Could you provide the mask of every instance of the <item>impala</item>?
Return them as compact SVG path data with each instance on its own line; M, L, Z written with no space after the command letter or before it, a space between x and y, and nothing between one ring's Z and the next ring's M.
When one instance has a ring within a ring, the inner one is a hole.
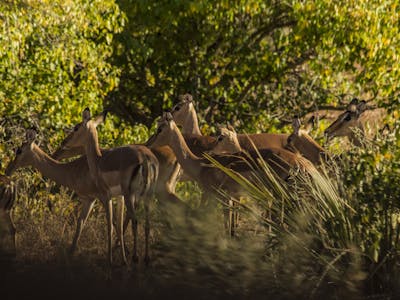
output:
M254 146L252 150L246 150L251 157L256 158L260 155L264 158L264 154L268 160L269 151L273 151L275 154L288 163L291 167L295 166L299 167L302 171L306 171L306 172L315 170L312 163L305 158L298 154L292 152L284 148L272 148L254 149ZM213 148L209 153L224 155L235 154L242 153L243 149L240 144L238 140L238 135L232 127L225 128L221 128L221 133L217 138Z
M214 146L210 153L221 154L229 154L238 155L238 153L242 153L243 150L238 140L237 134L233 128L228 126L227 128L220 128L220 133ZM315 171L315 170L311 162L304 158L299 155L295 155L291 152L287 150L279 148L275 150L275 153L288 162L291 166L296 165L304 172L311 172ZM248 153L253 159L257 159L258 155L264 158L265 153L265 149L260 149L256 151L253 147L253 150L248 152ZM238 224L239 215L234 208L234 212L236 212L235 219L235 224ZM231 204L235 207L235 201Z
M362 144L359 133L364 136L371 137L376 133L378 128L382 127L382 122L387 113L387 112L384 108L368 109L366 102L365 100L360 101L355 97L349 104L346 109L346 111L339 115L337 119L325 130L325 136L329 139L334 137L347 136L352 143L357 146L361 146Z
M185 140L174 121L171 114L167 113L163 117L159 122L157 133L150 139L149 144L156 146L162 146L167 145L171 147L185 173L191 178L199 183L203 190L203 197L207 197L211 194L215 194L216 189L220 188L226 191L230 195L235 197L243 195L244 191L237 183L222 171L217 168L211 166L207 159L198 157L192 153ZM291 163L295 164L294 159L296 155L283 149L262 149L263 155L265 160L276 173L283 179L288 179ZM248 178L250 178L252 173L252 168L241 157L229 155L213 155L212 157L224 166L230 168ZM282 155L287 155L286 159L281 158Z
M319 165L324 162L329 158L329 154L308 134L306 130L300 129L301 123L299 118L296 115L293 120L292 125L293 132L288 136L287 141L285 148L293 152L298 152L310 161L315 165Z
M67 137L68 143L72 148L84 148L91 177L95 182L97 187L101 193L104 201L110 204L112 196L123 195L127 209L127 213L132 222L132 231L134 236L133 253L133 262L138 262L137 249L137 230L136 209L139 202L143 199L145 212L145 263L149 264L149 246L148 248L150 230L149 211L149 202L154 192L158 176L159 167L159 163L156 157L150 149L143 145L135 145L123 146L110 149L102 153L98 143L97 126L105 121L106 111L92 119L90 111L87 107L82 114L82 122L76 125L73 132ZM108 218L108 233L111 237L112 229L111 218ZM107 211L110 216L112 210L109 204ZM111 248L110 242L108 247Z
M237 134L237 138L240 145L241 149L248 151L253 151L255 146L257 149L276 148L286 149L292 151L297 151L306 158L316 165L320 163L322 158L326 156L325 150L315 141L306 132L302 130L293 135L285 134L266 133L254 134ZM204 152L210 151L215 148L216 138L214 137L200 135L200 131L198 124L197 115L193 103L192 97L187 94L180 97L181 101L172 108L171 112L177 125L182 126L183 135L189 147L195 155L200 155Z
M75 233L71 247L69 252L72 254L75 250L81 234L83 227L92 208L96 198L100 199L106 210L107 223L112 222L111 205L108 200L98 188L90 173L86 157L82 157L67 163L61 163L53 159L42 150L38 146L35 142L36 136L36 131L29 129L26 133L26 141L16 151L16 155L13 161L10 162L6 169L6 175L10 176L19 168L31 166L38 170L44 176L54 181L58 184L66 187L76 192L82 203L82 208L79 216ZM112 261L111 232L108 232L108 261L111 265ZM120 242L123 242L122 227L119 223L120 230L118 230ZM126 264L126 258L123 246L121 247L122 255Z
M159 162L159 173L156 184L155 191L155 195L161 205L168 203L172 203L176 205L184 205L184 203L175 193L175 189L179 173L180 167L174 154L170 147L166 146L161 147L149 147L154 154ZM75 126L73 130L61 143L58 149L52 155L53 158L59 160L85 154L85 150L83 146L79 145L74 145L71 143L73 135L77 127L81 126L81 122ZM123 231L124 233L129 223L129 219L125 219L123 227ZM100 149L102 155L107 155L108 149Z
M159 162L159 172L155 192L157 198L160 202L160 204L171 203L179 204L183 203L175 193L175 188L180 167L172 150L166 146L161 147L149 147L158 160ZM73 133L67 136L61 143L59 147L52 155L53 159L60 160L80 155L85 155L85 151L84 147L73 147L70 142L70 137ZM100 149L103 156L108 153L109 149Z
M13 242L12 248L14 255L16 252L16 229L11 214L11 210L15 201L15 196L16 194L14 182L13 184L8 177L0 174L0 221L4 221Z

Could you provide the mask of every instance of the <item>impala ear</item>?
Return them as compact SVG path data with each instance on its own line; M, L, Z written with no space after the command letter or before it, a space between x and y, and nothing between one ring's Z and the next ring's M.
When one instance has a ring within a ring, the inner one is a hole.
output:
M301 123L300 119L296 114L293 118L292 123L293 132L296 136L297 135L299 134L300 126L301 128Z
M28 143L31 143L36 139L37 133L34 129L28 129L26 132L26 139Z
M312 129L316 127L317 123L317 119L315 115L311 116L307 121L306 126L306 132L309 133Z
M226 127L222 127L222 125L219 129L220 133L220 135L225 135L225 136L229 135L229 131Z
M165 120L169 122L173 120L173 117L171 113L170 112L166 112L165 115Z
M353 98L349 104L348 105L346 109L349 111L354 112L356 112L357 108L358 104L357 106L359 100L357 99L359 98Z
M233 126L228 122L227 125L227 129L235 133L236 133L236 132Z
M96 128L99 124L101 124L105 122L108 111L106 110L104 110L104 111L94 118L93 117L92 121Z
M356 108L358 115L359 115L364 112L367 108L367 105L365 100L362 100L356 107Z
M87 107L83 110L82 115L82 120L84 123L90 120L91 118L91 113L89 108Z

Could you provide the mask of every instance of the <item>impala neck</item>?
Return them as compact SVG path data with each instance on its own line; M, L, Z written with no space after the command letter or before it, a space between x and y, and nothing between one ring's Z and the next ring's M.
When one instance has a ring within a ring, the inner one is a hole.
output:
M182 127L182 133L185 134L191 134L202 135L198 124L198 120L196 112L192 104L187 117Z
M72 188L74 187L74 183L77 175L74 171L71 164L67 163L61 163L53 159L36 145L37 144L32 144L32 166L38 170L41 174L50 179L56 182L57 184Z
M169 146L171 147L179 163L183 169L190 177L195 178L198 176L202 167L201 165L202 159L193 154L185 142L184 138L174 123L174 128L171 133L170 138L170 142Z
M98 142L98 138L97 131L95 127L90 127L87 142L85 145L85 150L87 158L90 173L93 179L97 179L99 175L99 171L97 167L98 166L98 162L102 155L101 152Z
M313 164L318 165L321 163L321 158L322 160L325 156L325 149L320 146L317 142L312 139L312 137L307 134L308 133L300 129L299 135L293 141L293 146L305 157L313 163Z

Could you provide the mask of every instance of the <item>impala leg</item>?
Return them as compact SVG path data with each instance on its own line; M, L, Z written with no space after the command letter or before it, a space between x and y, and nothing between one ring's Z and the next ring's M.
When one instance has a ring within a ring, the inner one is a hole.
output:
M121 199L121 197L118 198L117 207L117 211L116 215L117 223L116 229L119 241L120 241L121 247L121 253L123 260L126 265L128 265L128 261L127 260L125 251L124 234L124 199Z
M236 230L237 227L238 229L239 215L239 206L240 206L238 202L237 202L233 198L232 202L233 218L233 228L235 232ZM241 200L236 200L239 201Z
M108 260L109 266L112 266L112 240L113 224L112 222L113 218L113 214L112 203L111 199L108 199L105 204L106 212L107 224L107 228L108 248Z
M130 219L129 215L128 217L122 219L121 222L123 222L122 229L122 234L126 234L125 233L128 227ZM116 245L114 246L118 246L120 243L120 242L119 233L117 238ZM114 224L117 229L117 227L118 226L115 221L112 221L116 224ZM124 206L125 208L125 202L123 202ZM118 213L119 215L119 212Z
M11 211L10 211L6 213L6 218L9 229L9 232L12 238L13 242L13 250L15 255L16 253L16 230L15 225L12 218Z
M234 202L231 198L229 201L229 221L228 219L229 225L229 233L232 238L235 234L235 211Z
M125 205L126 204L127 209L127 213L131 221L132 230L133 238L133 246L132 263L137 263L138 261L137 248L137 235L138 235L137 231L137 227L138 223L137 221L135 209L136 207L136 199L135 195L132 194L124 196L125 200L126 199Z
M149 249L149 239L150 229L149 210L149 197L146 197L144 200L145 219L145 256L144 261L147 266L150 262Z
M81 234L83 228L92 209L94 204L95 199L91 199L89 200L85 200L82 205L81 211L77 222L77 225L75 233L72 244L68 252L72 255L75 251Z

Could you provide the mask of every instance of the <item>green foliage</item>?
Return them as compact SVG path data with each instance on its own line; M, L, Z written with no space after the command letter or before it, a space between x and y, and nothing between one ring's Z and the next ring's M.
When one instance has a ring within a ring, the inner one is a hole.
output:
M336 105L347 101L346 95L355 95L368 98L375 97L378 103L391 104L398 94L399 86L399 32L396 23L400 16L397 1L363 1L351 2L318 0L310 1L269 2L252 0L231 2L223 1L123 1L119 4L128 18L123 32L115 40L114 63L122 68L121 81L118 89L108 97L109 104L115 106L117 112L132 123L139 122L149 124L160 114L162 108L169 108L178 94L188 91L193 93L204 123L230 121L250 131L270 128L287 115L302 114L328 103ZM253 127L261 122L258 129Z
M14 117L25 127L29 127L33 124L49 131L50 142L57 141L59 131L71 124L73 118L80 115L84 107L89 106L94 110L102 109L102 98L118 84L118 69L106 61L113 53L112 42L114 34L121 31L124 19L118 6L112 1L3 1L0 5L1 20L0 49L0 117L4 126L10 126L9 120Z
M361 282L366 282L371 292L387 291L395 286L398 277L400 166L398 117L400 81L400 34L399 29L400 7L397 1L340 1L314 0L264 1L258 0L236 1L175 1L83 0L71 1L8 0L0 2L0 147L1 172L13 156L12 150L24 140L24 129L34 126L39 130L38 144L48 152L53 151L64 136L63 130L78 122L83 109L88 105L94 113L106 108L111 111L109 119L99 129L101 146L144 142L153 130L154 121L164 108L170 108L177 95L189 91L194 95L203 132L212 132L215 124L227 121L248 132L263 131L280 131L279 123L295 114L303 115L317 107L342 106L352 95L371 100L393 112L389 136L381 137L361 149L353 149L343 154L334 178L318 177L298 179L294 193L278 181L272 181L265 164L257 171L256 182L249 182L235 175L237 180L251 192L251 200L241 203L242 222L246 225L238 240L228 240L223 232L221 217L218 211L190 210L190 218L170 220L174 231L161 234L156 246L169 249L158 263L163 276L180 274L182 279L201 279L198 284L227 287L228 292L251 296L250 291L273 287L267 294L282 296L282 290L313 297L334 282L336 292L344 285L343 293L355 291ZM44 180L35 172L25 171L18 181L20 196L14 212L17 222L31 221L25 228L28 236L31 228L37 228L32 238L22 239L26 249L60 218L48 236L57 236L72 223L77 204L70 193ZM197 207L199 193L196 186L179 184L179 191L192 207ZM271 210L272 219L260 213L267 209ZM50 237L41 242L51 245L54 241ZM65 240L70 240L72 229Z
M400 163L399 140L400 128L398 119L393 126L393 131L385 136L379 135L377 139L361 148L356 148L349 151L342 161L343 173L342 179L346 188L347 195L357 207L357 214L353 217L359 233L359 245L364 254L371 271L369 275L376 288L384 290L391 289L398 284L395 278L399 270L395 267L398 261L400 230L400 208L399 204L400 186Z

